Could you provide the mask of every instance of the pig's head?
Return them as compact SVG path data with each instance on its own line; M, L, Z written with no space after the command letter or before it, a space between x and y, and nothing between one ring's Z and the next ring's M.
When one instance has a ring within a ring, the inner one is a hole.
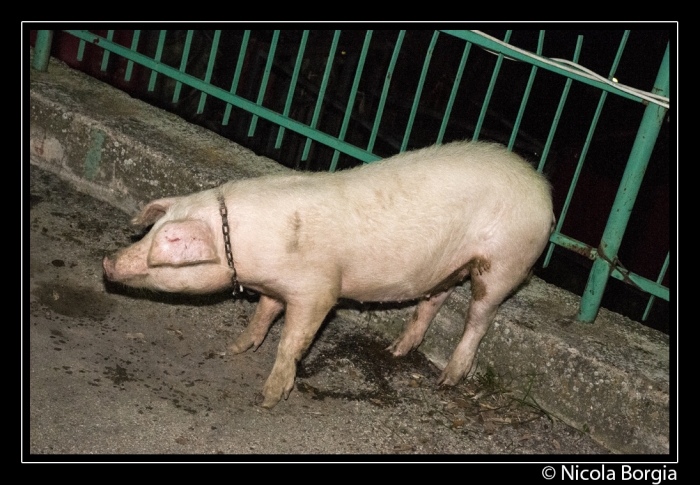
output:
M205 293L220 290L230 286L232 270L228 267L221 231L221 219L215 197L206 207L193 207L189 197L176 197L151 201L131 223L143 227L153 224L152 228L143 239L129 247L103 259L103 268L107 279L130 286L173 292L196 293Z

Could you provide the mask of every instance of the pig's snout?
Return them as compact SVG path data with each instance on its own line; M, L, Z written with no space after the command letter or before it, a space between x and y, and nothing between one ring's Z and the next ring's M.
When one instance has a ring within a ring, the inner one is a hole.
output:
M103 269L104 274L107 280L112 281L121 281L120 274L117 267L117 261L118 259L116 253L111 255L105 255L102 263Z
M115 270L115 266L113 262L111 260L108 255L106 256L105 256L102 263L104 274L107 278L109 280L113 280L114 278Z
M134 255L128 252L118 252L114 254L105 256L102 264L105 276L110 281L125 283L128 281L133 284L135 279L146 274L144 263L138 255Z

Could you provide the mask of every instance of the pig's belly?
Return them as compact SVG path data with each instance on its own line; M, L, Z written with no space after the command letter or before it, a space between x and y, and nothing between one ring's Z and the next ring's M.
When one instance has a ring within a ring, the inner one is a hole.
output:
M469 271L468 260L453 262L442 267L430 266L418 268L395 268L388 270L380 266L373 269L368 267L365 272L351 271L343 275L341 287L340 297L361 301L387 302L392 301L404 301L433 295L446 290L458 284L465 279Z

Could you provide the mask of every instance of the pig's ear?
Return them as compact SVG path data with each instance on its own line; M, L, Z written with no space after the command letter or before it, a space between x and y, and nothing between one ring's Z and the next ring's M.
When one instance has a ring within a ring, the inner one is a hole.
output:
M202 263L218 263L219 260L210 229L205 222L197 220L184 220L180 221L169 221L162 225L154 236L147 260L149 266L168 265L181 266Z
M176 201L179 200L179 197L158 199L150 202L144 207L138 215L131 220L131 224L139 226L147 226L152 224L159 220Z

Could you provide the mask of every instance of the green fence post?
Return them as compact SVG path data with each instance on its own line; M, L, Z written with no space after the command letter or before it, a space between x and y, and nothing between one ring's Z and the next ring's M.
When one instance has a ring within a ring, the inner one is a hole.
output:
M593 322L597 315L608 278L617 262L618 251L651 154L667 111L667 109L655 104L649 104L646 108L605 229L589 277L587 285L582 297L580 310L577 319L584 322ZM668 44L652 92L668 97L669 85L669 50Z
M50 54L53 32L52 30L38 30L35 45L33 62L32 66L35 70L42 71L47 71Z

